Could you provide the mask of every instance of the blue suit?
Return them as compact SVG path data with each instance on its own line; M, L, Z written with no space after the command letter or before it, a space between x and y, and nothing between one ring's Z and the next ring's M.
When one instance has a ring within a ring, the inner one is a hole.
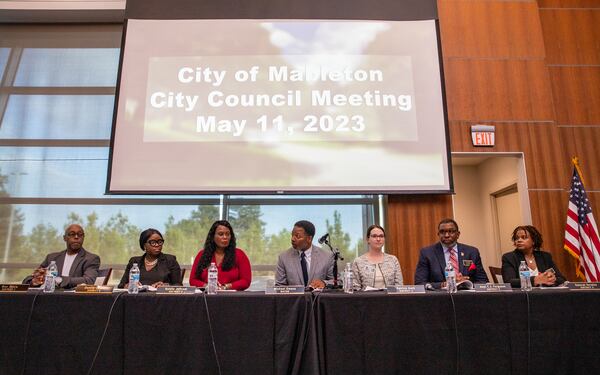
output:
M446 262L442 246L439 242L435 244L421 249L415 273L415 285L421 285L429 283L435 288L441 288L441 283L445 281L445 272ZM463 275L468 276L473 283L486 283L489 281L482 264L480 255L478 249L468 245L457 243L459 272ZM469 271L471 262L475 265L476 269Z

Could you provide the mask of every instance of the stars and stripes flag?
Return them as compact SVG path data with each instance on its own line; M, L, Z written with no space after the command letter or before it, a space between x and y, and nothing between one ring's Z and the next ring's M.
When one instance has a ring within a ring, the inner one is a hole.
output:
M564 244L564 248L574 257L579 261L577 272L578 276L584 276L587 282L596 282L600 281L600 243L597 226L593 216L592 209L586 193L578 166L575 164L572 180L567 216Z

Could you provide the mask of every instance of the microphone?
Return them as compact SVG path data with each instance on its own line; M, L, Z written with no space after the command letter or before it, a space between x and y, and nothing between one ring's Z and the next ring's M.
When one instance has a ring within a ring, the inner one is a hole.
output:
M328 237L329 237L329 233L326 233L326 234L319 238L318 243L321 244L325 243L326 242Z

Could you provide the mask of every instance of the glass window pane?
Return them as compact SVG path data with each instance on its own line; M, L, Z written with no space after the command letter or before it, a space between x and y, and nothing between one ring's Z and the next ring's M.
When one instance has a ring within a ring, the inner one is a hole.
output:
M31 275L34 268L39 264L35 264L37 265L33 267L29 267L24 265L17 268L4 269L0 269L0 283L5 283L20 284L26 276Z
M25 48L22 54L14 85L32 87L73 87L88 86L92 87L116 85L117 70L119 58L119 48Z
M6 67L6 65L10 52L10 50L12 49L3 47L4 48L0 48L0 79L2 78Z
M65 197L69 198L84 197L100 197L104 195L108 154L108 148L64 147L51 148L47 147L28 147L24 148L8 147L0 147L0 175L7 176L8 182L6 189L10 196L17 197L49 197L56 198Z
M281 194L277 195L229 195L230 199L279 199L283 200L288 199L318 199L344 198L355 198L372 197L372 195L333 195L335 194L327 195L295 194L288 195Z
M294 223L300 220L310 220L316 227L316 233L313 241L314 245L320 246L317 241L324 233L330 233L330 244L339 249L344 258L344 262L350 262L357 256L364 252L365 246L363 235L368 222L372 222L373 208L369 205L308 205L302 205L301 211L297 205L247 205L229 206L228 217L234 229L239 246L247 253L253 265L276 265L279 253L291 247L290 240L291 231Z
M219 206L163 205L33 205L21 204L17 205L3 204L0 208L0 254L11 262L40 263L48 253L64 249L64 242L62 238L64 227L70 223L77 222L83 225L85 232L84 248L101 256L102 264L126 264L130 257L141 255L142 251L139 246L139 235L142 230L152 227L162 232L165 238L164 252L177 256L180 265L190 265L203 244L210 225L219 217ZM16 275L11 273L11 278L21 280L32 271L26 269Z
M7 107L0 129L0 138L11 139L109 139L110 135L114 102L114 95L10 95Z
M140 198L167 199L178 198L219 201L220 195L194 195L190 196L172 195L105 195L109 148L98 147L0 147L0 195L4 194L13 197L46 198L64 198L68 199L77 198Z
M313 241L314 245L320 246L317 241L325 233L330 233L330 242L333 247L339 249L344 260L339 263L339 272L343 271L344 263L353 261L356 256L364 253L365 247L362 237L368 222L372 222L373 209L371 205L315 205L302 205L302 210L296 205L247 205L229 206L228 217L234 229L237 241L237 246L245 251L248 256L253 267L253 280L250 290L264 290L267 279L274 279L274 271L278 255L291 247L290 238L293 225L298 220L310 220L316 227L316 233ZM327 247L323 248L328 251Z
M52 198L54 204L0 204L0 261L27 264L25 268L0 269L0 281L20 282L31 270L31 264L39 264L47 253L63 249L62 231L65 225L74 221L82 223L86 231L85 247L101 256L103 264L125 265L130 256L141 254L138 241L140 231L153 226L165 235L165 252L176 255L181 265L189 267L203 244L209 228L220 215L219 202L224 202L238 239L238 245L248 253L253 267L253 281L251 289L264 289L265 279L272 279L278 254L290 247L290 230L296 220L309 219L318 227L314 242L326 232L330 233L332 245L340 249L347 263L364 251L364 230L373 220L372 195L265 195L201 196L162 195L110 196L105 195L109 151L107 147L79 147L77 140L108 140L110 136L114 98L102 90L90 90L89 87L115 87L119 55L119 48L78 48L83 46L115 47L121 29L107 28L106 32L94 31L90 40L80 32L69 32L62 29L53 42L45 42L38 34L48 37L49 29L42 32L31 31L29 46L44 48L24 48L17 71L14 87L32 87L31 92L41 92L34 87L79 87L74 91L83 95L58 95L59 89L44 89L44 94L18 94L10 95L0 128L0 139L73 140L73 147L0 147L0 197L25 198ZM10 53L10 48L0 48L0 68L4 72ZM114 270L111 283L117 283L122 271ZM130 198L147 199L142 205ZM47 90L56 91L57 95L46 95ZM346 202L355 199L360 203Z

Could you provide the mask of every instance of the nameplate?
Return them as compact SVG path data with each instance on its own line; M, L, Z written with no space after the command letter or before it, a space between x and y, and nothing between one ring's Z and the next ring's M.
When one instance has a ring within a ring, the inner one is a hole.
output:
M424 285L399 285L397 286L387 286L386 290L388 294L422 294L426 293Z
M108 293L112 293L112 292L114 288L113 286L106 286L88 285L82 284L75 287L75 293L82 294L87 294Z
M475 291L480 292L512 292L512 288L510 284L508 283L486 283L484 284L474 284L474 287Z
M305 287L301 285L292 285L290 286L279 286L267 287L265 290L265 294L304 294L305 290Z
M0 292L27 292L30 286L31 285L25 284L0 284Z
M569 289L578 290L589 290L600 289L600 283L592 282L570 282L566 285Z
M195 294L196 287L174 286L162 286L158 288L157 287L156 293L159 294Z

